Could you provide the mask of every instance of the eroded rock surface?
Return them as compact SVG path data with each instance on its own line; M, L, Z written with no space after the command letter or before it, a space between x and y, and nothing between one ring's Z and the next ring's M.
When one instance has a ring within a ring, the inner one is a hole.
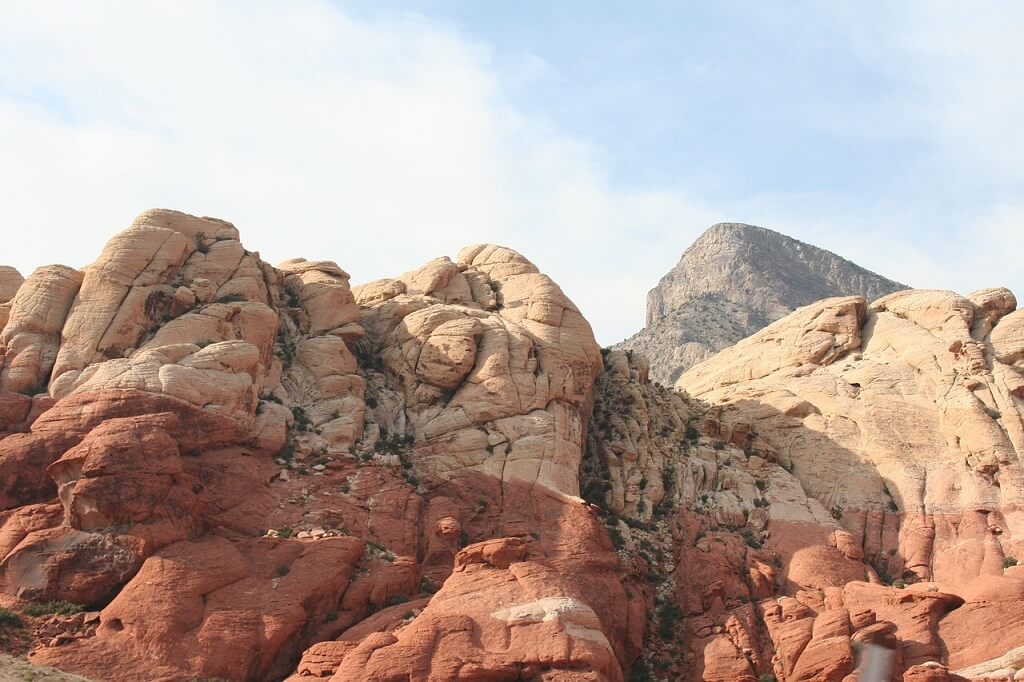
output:
M0 268L0 605L24 617L31 660L95 679L354 680L831 680L854 682L866 646L888 646L903 680L1011 680L1023 666L1021 486L1024 323L1011 292L899 292L870 303L857 295L827 299L797 311L684 374L681 393L657 386L642 355L599 350L583 316L550 278L513 249L481 244L392 278L350 287L348 274L334 262L293 259L272 267L242 245L237 229L225 221L154 209L141 215L86 269L44 266L27 277ZM75 606L87 611L67 616L30 613Z
M619 680L639 652L645 614L628 606L621 563L593 510L579 498L578 472L601 359L589 326L555 283L518 252L480 244L393 279L350 288L348 274L333 262L293 259L272 267L242 246L237 229L224 221L158 210L146 212L108 243L97 262L80 272L57 266L39 269L28 279L3 271L6 323L0 336L0 503L0 590L14 607L62 600L98 610L98 620L82 632L40 643L31 660L101 679L278 679L284 677L471 679L529 678Z

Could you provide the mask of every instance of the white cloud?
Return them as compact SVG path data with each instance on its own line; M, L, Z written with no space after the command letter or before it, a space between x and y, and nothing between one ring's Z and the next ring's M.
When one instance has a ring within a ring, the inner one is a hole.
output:
M241 230L245 244L273 262L296 255L337 260L358 281L395 274L469 243L494 240L521 250L557 279L587 314L603 343L613 342L641 326L645 291L675 260L688 239L665 229L683 224L695 232L710 221L709 213L669 191L623 192L609 184L600 151L516 110L503 92L488 49L444 27L414 16L392 15L377 23L357 22L325 2L306 0L292 3L145 3L65 4L57 14L51 6L17 2L5 7L0 37L0 183L5 189L5 224L20 237L6 244L2 259L24 269L53 260L80 266L95 256L104 241L144 208L163 206L232 220ZM542 62L528 55L520 73L543 72Z
M941 249L923 239L921 228L933 215L917 196L898 206L891 201L858 205L858 198L778 193L729 201L701 197L728 197L728 179L699 180L699 196L682 190L683 178L646 190L628 189L611 180L614 163L604 149L516 106L514 93L528 90L530 79L558 80L559 74L535 54L502 54L444 25L405 13L358 21L327 1L27 3L0 1L0 165L5 241L0 260L25 270L48 261L80 266L98 254L103 242L145 208L161 206L233 220L247 244L273 263L291 256L334 259L360 281L399 273L472 242L492 241L518 248L558 281L590 319L601 343L614 343L642 326L646 291L676 262L680 253L706 226L718 220L748 220L817 243L890 276L921 286L955 286L991 271L982 256L965 258L960 249L985 233L1009 247L992 261L1023 285L1024 274L1010 255L1021 247L1019 204L979 213ZM993 176L1020 178L1021 146L1004 141L1006 107L1019 111L1021 91L1007 92L1018 48L999 40L996 55L980 55L927 23L905 33L917 18L898 16L890 29L861 42L862 58L882 68L897 61L922 102L900 101L898 131L922 127L940 155L982 166L991 157ZM894 102L864 105L873 126ZM979 269L969 277L949 276L965 263ZM958 66L949 83L939 77L950 59ZM864 31L865 23L849 22L848 31Z

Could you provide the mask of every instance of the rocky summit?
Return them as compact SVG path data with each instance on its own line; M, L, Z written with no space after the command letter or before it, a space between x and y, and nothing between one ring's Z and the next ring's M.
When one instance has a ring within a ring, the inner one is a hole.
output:
M974 292L907 291L804 244L802 262L757 274L755 263L701 286L689 269L685 286L757 311L759 332L687 369L673 389L654 381L643 353L599 349L587 322L554 281L518 252L496 245L474 245L406 273L354 287L335 261L294 259L272 266L245 247L231 222L154 209L139 216L85 269L45 266L27 276L0 267L0 636L1 674L91 680L582 681L855 682L880 650L892 681L1024 680L1024 437L1024 312L1005 288ZM651 304L663 322L686 302L666 289ZM718 245L757 229L724 225L705 236ZM779 277L825 298L806 302L774 283ZM839 285L854 285L860 295L829 297ZM764 230L764 253L778 240Z
M798 308L828 297L843 295L861 295L871 300L908 287L873 273L832 253L765 228L736 223L720 223L709 228L683 254L679 262L648 294L645 328L615 347L642 353L650 360L652 378L669 387L690 367L761 329Z

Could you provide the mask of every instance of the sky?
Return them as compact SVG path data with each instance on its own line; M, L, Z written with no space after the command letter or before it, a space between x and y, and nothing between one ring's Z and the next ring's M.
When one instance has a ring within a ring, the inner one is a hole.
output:
M105 242L146 208L164 207L231 220L247 246L272 263L296 256L337 261L357 283L401 273L472 243L492 242L518 249L554 278L587 316L603 346L629 336L643 325L646 293L702 231L715 222L749 222L819 245L909 286L969 291L1005 285L1024 294L1024 2L595 2L331 1L37 2L0 0L0 261L24 272L54 261L81 268L95 259Z

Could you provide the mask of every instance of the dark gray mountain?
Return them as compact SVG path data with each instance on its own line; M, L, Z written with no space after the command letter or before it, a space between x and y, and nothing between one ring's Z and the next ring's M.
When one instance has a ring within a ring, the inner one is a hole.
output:
M641 352L650 360L652 378L671 387L682 372L721 349L733 344L801 306L832 296L860 294L871 300L908 287L867 270L831 252L799 241L769 229L739 223L720 223L709 228L683 254L679 262L648 294L646 328L615 347Z

